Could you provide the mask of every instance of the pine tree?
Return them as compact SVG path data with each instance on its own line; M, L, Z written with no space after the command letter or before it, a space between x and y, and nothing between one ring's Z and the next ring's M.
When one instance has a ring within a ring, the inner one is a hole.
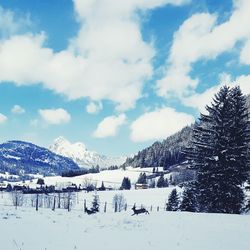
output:
M101 191L105 191L106 190L103 180L101 186L99 189Z
M93 195L92 208L91 210L97 212L99 212L100 201L99 200L99 195L97 195L96 193Z
M180 206L180 210L182 211L195 212L198 210L197 203L196 190L195 186L190 185L186 187L185 188L182 195L182 201Z
M177 211L179 207L179 198L177 192L177 190L175 189L173 189L169 196L166 209L168 211Z
M247 125L247 114L245 104L245 100L239 88L230 89L229 87L223 86L215 96L211 105L206 107L208 114L206 115L201 114L200 122L195 124L193 134L194 139L192 149L187 150L187 156L193 166L197 171L197 179L198 201L200 210L206 212L239 213L244 200L244 196L240 186L246 179L249 164L247 164L247 140L248 136Z
M169 183L167 177L165 180L164 187L169 187Z
M247 180L250 167L248 147L250 136L248 128L248 109L246 103L246 99L243 95L239 87L231 88L230 95L230 99L232 107L232 123L230 127L230 134L228 144L229 144L229 148L225 155L225 177L227 180L226 184L228 189L223 200L225 206L227 206L227 212L232 213L239 213L243 205L244 199L244 194L240 186Z
M40 178L39 179L38 177L37 184L41 186L44 185L45 185L44 179Z
M161 174L157 182L157 187L160 188L165 187L165 183L164 176L165 175Z
M128 177L124 177L122 182L121 187L120 189L125 190L130 190L131 188L131 182L129 178Z
M146 175L145 173L140 173L139 177L137 181L138 184L147 184L147 180Z

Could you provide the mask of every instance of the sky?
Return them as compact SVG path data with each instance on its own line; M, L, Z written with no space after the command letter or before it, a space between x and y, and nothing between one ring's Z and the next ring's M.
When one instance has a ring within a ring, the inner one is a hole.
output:
M223 85L240 86L244 94L250 94L250 0L244 0L71 0L0 0L0 141L14 140L25 140L48 148L58 136L62 136L72 142L83 142L88 149L112 156L130 155L150 145L157 140L162 140L194 122L204 110L205 104L210 104L213 96Z

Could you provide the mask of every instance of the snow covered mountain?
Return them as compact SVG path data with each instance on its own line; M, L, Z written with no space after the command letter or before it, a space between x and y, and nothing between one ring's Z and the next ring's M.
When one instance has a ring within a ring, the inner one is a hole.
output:
M8 141L8 142L0 144L0 172L6 172L20 176L22 175L31 174L54 175L59 175L63 172L71 170L79 170L79 166L75 162L68 158L54 153L45 148L35 145L31 143L20 141Z
M106 168L107 167L116 165L119 166L123 164L126 161L126 157L122 156L123 157L111 157L103 155L98 154L98 153L93 151L89 151L84 144L80 142L72 143L63 137L58 137L60 138L55 139L53 145L52 145L48 148L53 152L60 155L70 158L81 167L85 167L83 168L90 167L94 167L98 165L102 168Z

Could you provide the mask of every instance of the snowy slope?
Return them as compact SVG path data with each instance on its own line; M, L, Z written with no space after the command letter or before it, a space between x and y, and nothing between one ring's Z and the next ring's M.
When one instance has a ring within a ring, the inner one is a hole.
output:
M135 249L142 250L167 250L165 249L177 250L246 250L250 249L249 231L250 225L250 216L229 215L219 214L200 214L172 212L153 212L149 215L131 216L131 211L116 213L101 213L93 216L89 216L79 211L73 211L69 212L61 209L54 212L49 209L41 209L37 212L32 208L23 208L15 210L13 207L4 207L0 205L1 245L1 249L8 250L15 250L19 249L24 250L73 250L88 249L121 250Z
M121 185L122 181L124 177L128 177L131 181L132 185L136 183L141 172L142 173L151 174L152 172L152 168L143 169L139 168L134 168L130 167L125 170L121 169L113 170L106 170L102 171L99 173L94 173L73 177L52 176L44 178L46 186L47 185L56 185L62 187L62 186L66 186L70 183L74 183L78 186L83 184L86 180L90 181L98 187L100 187L103 181L105 187L109 187L117 189L119 189ZM26 180L26 184L30 186L30 182ZM169 174L166 174L164 178L168 177L169 179ZM32 183L36 183L37 179L34 179Z
M104 168L115 165L119 166L123 164L125 162L126 158L127 157L111 157L99 154L96 152L88 150L84 144L80 142L72 143L67 140L63 137L58 137L60 138L55 139L53 144L50 146L50 150L55 153L64 156L69 157L81 167L94 167L98 165L102 168Z

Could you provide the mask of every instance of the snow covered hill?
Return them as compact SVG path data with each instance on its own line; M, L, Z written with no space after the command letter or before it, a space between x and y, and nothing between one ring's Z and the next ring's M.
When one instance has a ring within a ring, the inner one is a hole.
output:
M99 173L91 173L74 177L69 177L55 176L45 177L44 180L46 185L66 186L70 183L76 184L77 186L82 185L87 179L98 187L100 187L103 181L105 187L109 187L117 189L119 189L121 185L122 181L124 177L128 177L131 181L131 184L134 185L138 179L138 178L140 174L141 173L145 172L144 169L136 168L128 168L125 170L120 169L114 170L106 170L102 171ZM147 174L151 174L151 173L150 169L147 169ZM28 181L25 183L30 186L32 184ZM34 179L32 183L36 183L38 179Z
M31 143L20 141L11 141L4 143L0 144L0 172L4 173L7 172L11 174L21 175L33 174L52 175L60 175L62 172L72 170L79 170L79 166L69 158L56 154L43 147L40 147Z
M127 157L111 157L99 154L96 152L88 150L84 144L80 142L72 143L63 137L58 137L60 138L55 139L53 145L51 145L49 149L53 152L60 155L65 156L70 158L81 167L94 167L98 165L102 168L106 168L107 167L116 165L118 166L122 165L125 161Z

